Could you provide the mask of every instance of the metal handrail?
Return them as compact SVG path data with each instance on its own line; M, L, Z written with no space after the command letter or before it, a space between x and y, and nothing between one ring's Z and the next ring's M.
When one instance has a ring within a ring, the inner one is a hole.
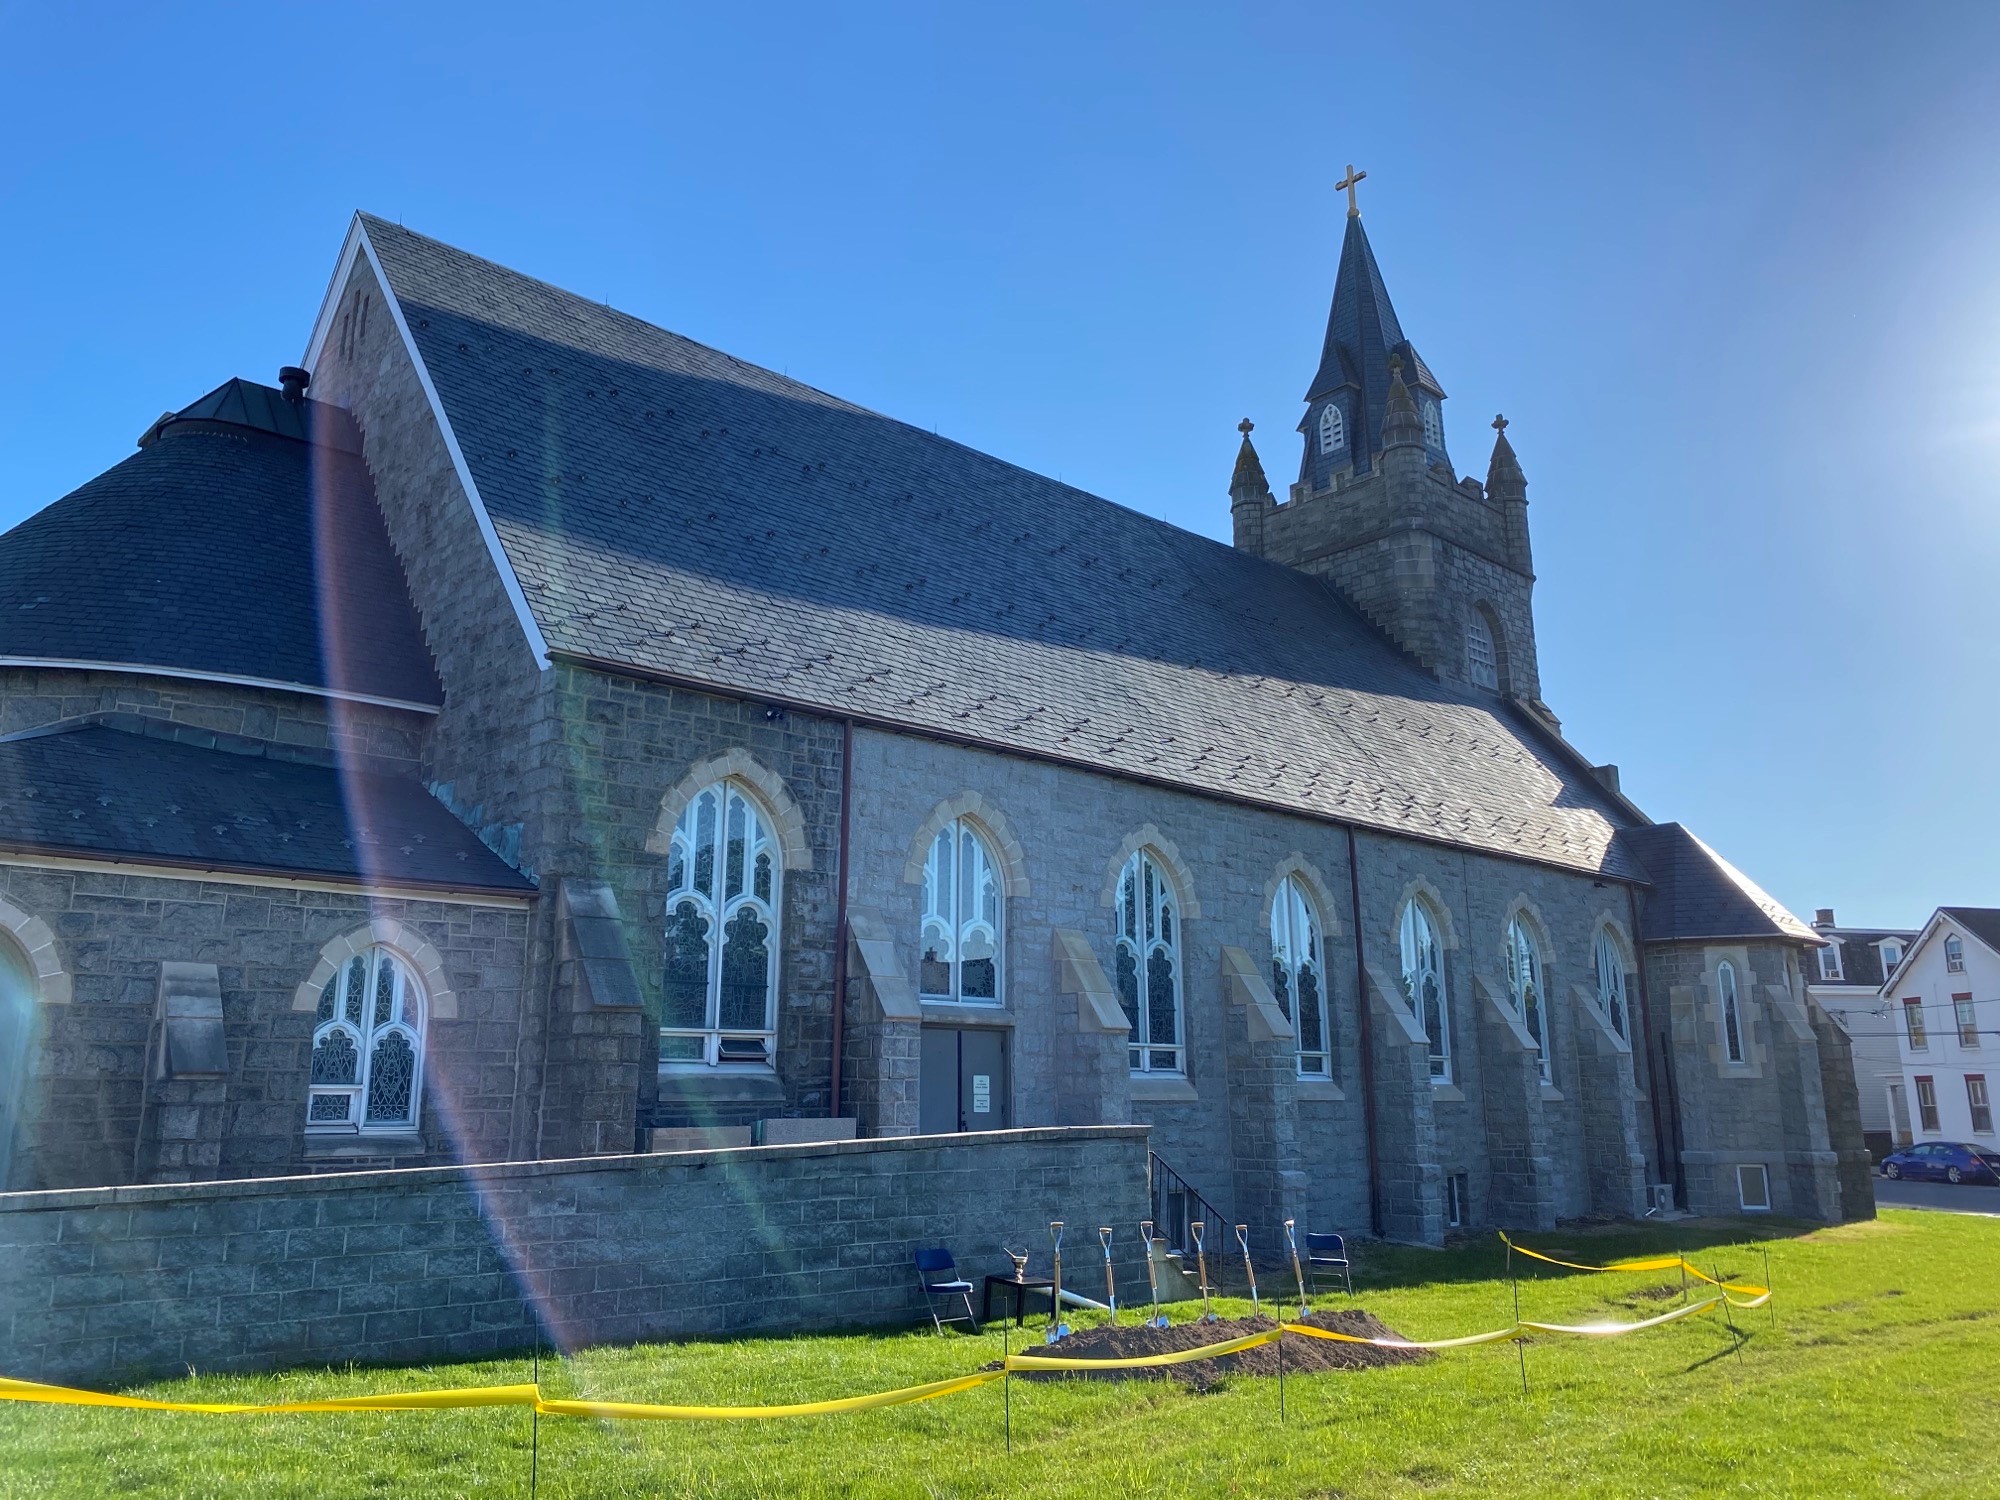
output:
M1156 1234L1167 1243L1169 1250L1186 1255L1192 1254L1193 1248L1189 1225L1199 1218L1218 1231L1231 1222L1225 1214L1155 1152L1148 1150L1149 1182Z

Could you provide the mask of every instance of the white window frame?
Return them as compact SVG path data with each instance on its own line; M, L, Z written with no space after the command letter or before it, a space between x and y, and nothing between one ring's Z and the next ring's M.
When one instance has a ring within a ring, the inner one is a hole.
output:
M409 1134L419 1129L424 1076L426 1028L426 1000L414 967L396 951L378 944L345 960L323 989L311 1041L305 1130L308 1135ZM408 1108L402 1116L370 1119L369 1107L379 1051L393 1037L401 1037L413 1054ZM349 1078L320 1078L323 1071L331 1072L337 1053L321 1049L338 1037L354 1050L354 1064ZM380 991L385 979L389 987L386 996ZM336 1117L332 1112L336 1104L344 1111Z
M1117 935L1114 956L1114 983L1131 1025L1128 1062L1133 1075L1186 1076L1186 1040L1180 948L1181 910L1177 889L1152 851L1143 848L1131 854L1121 874L1116 901ZM1151 1035L1156 1006L1164 998L1171 1023L1171 1038L1157 1039ZM1162 962L1169 996L1156 995ZM1148 1034L1141 1039L1142 1022Z
M1759 1163L1737 1164L1736 1171L1740 1209L1747 1213L1767 1213L1772 1211L1769 1170L1765 1164ZM1757 1186L1756 1201L1752 1201L1751 1184L1753 1180Z
M1971 993L1957 993L1952 996L1954 1030L1958 1046L1962 1050L1980 1050L1980 1044L1977 1021L1977 1003Z
M1322 409L1318 424L1319 451L1321 455L1332 455L1345 446L1344 417L1337 402L1328 401Z
M665 964L674 964L674 927L688 907L702 925L706 951L702 1026L667 1024L671 996L664 996L660 1030L661 1068L678 1072L708 1071L769 1073L775 1071L777 992L782 942L783 860L772 818L745 783L728 776L710 784L691 797L677 822L670 845L665 945ZM731 926L744 911L763 924L765 949L764 1010L760 1026L723 1025L723 969ZM739 876L730 864L731 817L740 810L744 816L740 885L729 884ZM768 860L768 894L758 891L760 858ZM702 890L701 853L709 854L708 889ZM713 826L703 832L703 807L714 808Z
M1828 940L1825 946L1819 949L1818 954L1820 976L1821 982L1841 982L1843 978L1843 966L1840 945L1837 941Z
M1453 1080L1452 1033L1448 988L1445 975L1438 922L1422 897L1412 897L1405 907L1398 926L1405 1000L1428 1039L1429 1072L1434 1086L1449 1086ZM1437 1023L1434 1031L1426 1009L1434 1007ZM1434 987L1436 993L1427 1000L1425 993L1426 980Z
M1425 442L1428 447L1439 451L1443 450L1441 415L1437 402L1426 395L1421 402L1421 413Z
M982 828L962 817L953 819L935 835L927 855L923 884L923 912L918 941L918 992L924 1002L986 1007L1003 1006L1005 993L1003 946L1005 896L1001 874L992 842ZM991 995L965 994L965 965L984 959L992 963ZM949 975L941 987L929 984L929 970L941 964Z
M1477 687L1497 691L1500 685L1497 638L1484 610L1475 606L1468 617L1466 627L1466 650L1468 678Z
M1537 1044L1539 1079L1545 1086L1552 1083L1552 1049L1549 1034L1551 1017L1547 1001L1543 959L1538 941L1522 917L1517 915L1508 922L1506 940L1510 993L1516 1014Z
M1595 957L1599 1004L1613 1030L1620 1038L1629 1042L1631 1038L1629 1004L1626 977L1627 971L1626 950L1614 928L1606 924L1600 926L1595 943Z
M1878 949L1885 981L1893 975L1895 970L1900 964L1904 950L1904 945L1896 941L1886 941L1878 945Z
M1901 1002L1905 1030L1903 1040L1911 1052L1925 1052L1929 1051L1927 1020L1924 1014L1924 1007L1920 998L1908 997Z
M1465 1215L1465 1201L1467 1194L1466 1173L1448 1173L1446 1179L1446 1228L1459 1228L1463 1226Z
M1719 1018L1723 1034L1725 1058L1730 1066L1747 1066L1747 1048L1744 1037L1739 993L1734 963L1725 959L1717 963L1716 978Z
M1947 973L1964 973L1964 961L1962 939L1956 934L1948 934L1943 941Z
M1965 1079L1971 1133L1978 1135L1994 1135L1991 1098L1986 1075L1967 1073ZM1982 1112L1986 1116L1984 1125L1979 1124Z
M1941 1123L1934 1075L1918 1075L1913 1078L1913 1102L1917 1112L1916 1134L1934 1136L1941 1133Z
M1287 875L1279 882L1270 913L1273 991L1280 1007L1294 1027L1296 1068L1300 1078L1320 1080L1333 1079L1333 1039L1329 1029L1322 925L1315 901L1295 875ZM1317 1016L1319 1047L1308 1049L1306 1023L1309 1012ZM1304 999L1307 987L1301 977L1309 972L1313 980L1310 1006Z

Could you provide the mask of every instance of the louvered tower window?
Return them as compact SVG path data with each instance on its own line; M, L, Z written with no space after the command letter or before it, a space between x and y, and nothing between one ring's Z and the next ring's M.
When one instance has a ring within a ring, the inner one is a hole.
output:
M1345 445L1344 420L1339 406L1330 400L1322 410L1318 425L1319 450L1322 455L1331 455Z

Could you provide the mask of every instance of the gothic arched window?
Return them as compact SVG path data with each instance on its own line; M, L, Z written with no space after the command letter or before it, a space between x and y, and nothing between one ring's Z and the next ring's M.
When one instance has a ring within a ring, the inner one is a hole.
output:
M36 991L32 967L13 942L0 935L0 1192L10 1187L15 1132L27 1080Z
M1330 401L1323 407L1318 424L1319 451L1323 455L1332 454L1345 445L1344 419L1337 403Z
M991 1004L1001 1001L1000 953L1002 896L995 860L984 836L964 819L953 819L936 835L927 858L924 877L924 910L920 943L919 990L923 999Z
M1422 403L1422 421L1425 441L1428 447L1441 451L1443 447L1442 439L1441 417L1438 405L1434 400L1426 398Z
M312 1042L306 1121L308 1133L339 1132L409 1131L418 1125L425 1037L424 996L414 972L393 951L377 945L348 959L327 982L320 996Z
M1596 976L1599 1002L1614 1031L1622 1038L1629 1039L1628 1008L1626 998L1626 962L1623 948L1610 926L1600 927L1595 944Z
M1439 1084L1452 1081L1449 1006L1436 923L1422 900L1414 897L1405 907L1400 927L1402 977L1407 1001L1423 1027L1428 1040L1430 1077Z
M1742 1064L1745 1058L1736 974L1732 963L1726 960L1718 964L1716 978L1721 1020L1724 1035L1726 1060L1732 1064Z
M1546 1008L1544 1004L1542 962L1538 946L1522 920L1518 916L1508 923L1507 947L1511 993L1516 1012L1538 1049L1538 1070L1542 1082L1549 1083L1552 1076Z
M1179 908L1174 888L1149 851L1141 850L1131 855L1120 878L1117 901L1116 983L1122 1005L1131 1026L1130 1068L1134 1073L1184 1073L1185 1065L1178 950Z
M1332 1047L1327 1024L1320 924L1312 901L1294 875L1281 880L1271 909L1272 988L1280 1008L1294 1024L1297 1041L1297 1066L1301 1077L1328 1078L1332 1076Z
M730 778L705 788L691 800L677 823L670 843L661 1037L661 1060L680 1066L745 1065L769 1069L774 1062L781 869L780 850L766 818L742 784Z
M1495 632L1484 607L1474 607L1466 622L1466 649L1468 676L1475 686L1496 691L1500 687Z

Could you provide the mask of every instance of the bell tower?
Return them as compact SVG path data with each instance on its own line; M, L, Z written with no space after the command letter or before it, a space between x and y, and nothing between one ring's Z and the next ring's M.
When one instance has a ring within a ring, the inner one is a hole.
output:
M1440 680L1513 699L1554 725L1554 717L1542 702L1535 646L1525 477L1505 433L1506 419L1495 418L1496 439L1486 482L1454 476L1441 410L1446 393L1402 330L1360 217L1355 188L1367 175L1351 167L1338 186L1349 198L1333 299L1318 366L1306 391L1299 476L1283 503L1272 497L1246 431L1230 490L1236 546L1323 578Z

